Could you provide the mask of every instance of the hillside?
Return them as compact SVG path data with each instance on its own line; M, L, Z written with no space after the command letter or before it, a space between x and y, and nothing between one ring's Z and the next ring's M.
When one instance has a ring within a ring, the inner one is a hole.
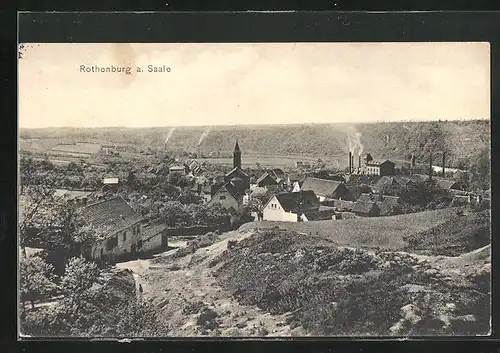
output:
M76 129L71 128L21 129L20 137L26 139L40 138L44 139L65 137L77 140L111 142L143 148L151 147L163 148L166 137L171 133L167 147L173 150L195 151L199 143L200 150L205 153L216 151L230 154L237 139L245 155L295 155L314 156L330 159L336 159L343 164L349 147L371 153L375 158L384 156L388 158L408 160L410 154L415 153L418 162L427 162L427 150L433 150L439 154L444 148L448 153L449 166L458 166L474 156L482 149L487 148L490 143L490 120L477 120L472 121L404 122L377 123L352 125L340 124L319 124L250 126L181 127L171 131L171 127L140 129L122 128Z
M218 336L222 337L303 336L383 335L390 336L427 335L486 334L489 329L489 291L490 257L487 250L482 249L456 257L428 256L384 249L358 249L340 247L328 239L281 229L255 229L229 232L193 251L173 250L148 260L139 260L118 264L122 268L131 268L144 289L144 296L155 306L166 324L170 327L169 336ZM236 243L229 248L229 240Z

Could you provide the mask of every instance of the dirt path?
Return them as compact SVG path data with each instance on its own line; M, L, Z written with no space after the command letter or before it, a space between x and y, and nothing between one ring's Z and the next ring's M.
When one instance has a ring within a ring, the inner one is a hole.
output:
M199 249L193 254L177 259L172 257L172 251L160 255L150 260L137 260L119 264L118 267L132 270L137 284L142 284L144 297L152 301L154 305L158 307L163 318L171 329L169 336L276 336L305 335L304 331L299 327L292 330L284 321L287 315L273 316L260 310L256 307L240 305L233 297L219 286L213 274L217 270L217 266L210 268L209 263L227 248L227 239L241 240L252 233L229 232L223 235L221 240L208 247ZM197 323L200 312L208 309L213 310L217 315L214 328L205 328Z

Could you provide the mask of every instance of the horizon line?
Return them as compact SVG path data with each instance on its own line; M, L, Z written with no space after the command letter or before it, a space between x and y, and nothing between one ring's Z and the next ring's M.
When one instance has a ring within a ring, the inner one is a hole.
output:
M255 124L251 123L245 124L196 125L166 125L136 126L112 126L114 125L106 126L57 126L35 127L28 127L18 126L18 130L25 129L33 130L52 129L107 129L111 128L132 129L170 128L199 128L216 127L263 126L279 126L302 125L350 125L373 124L396 123L421 123L444 122L471 121L479 121L492 120L489 116L488 118L462 118L444 119L422 120L415 119L411 120L401 119L403 120L394 120L384 121L380 120L374 121L363 121L354 123L345 121L333 122L309 122L287 123L267 123Z

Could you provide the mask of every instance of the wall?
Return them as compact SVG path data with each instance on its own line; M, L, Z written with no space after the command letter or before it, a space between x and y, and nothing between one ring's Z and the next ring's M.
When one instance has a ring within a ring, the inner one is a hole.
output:
M239 205L237 200L228 192L222 189L221 188L211 200L210 203L212 204L217 203L221 204L224 208L228 209L232 207L236 210L240 209L239 208Z
M164 236L167 237L166 232L161 232L147 240L143 241L142 252L145 253L149 252L153 253L156 251L160 251L165 248L165 250L167 246L164 246L162 240Z
M142 226L139 222L134 224L128 228L117 233L112 234L99 244L93 247L91 255L93 259L101 259L101 249L104 256L107 257L119 257L125 255L130 254L132 246L135 245L137 251L137 242L142 240ZM118 245L108 251L107 244L108 240L114 237L116 236L118 241ZM138 227L139 230L134 236L133 232L133 227ZM125 240L123 240L123 236L124 232L126 235Z
M293 213L289 213L284 210L279 203L276 197L273 197L266 206L263 211L263 219L269 221L278 221L297 222L297 215Z

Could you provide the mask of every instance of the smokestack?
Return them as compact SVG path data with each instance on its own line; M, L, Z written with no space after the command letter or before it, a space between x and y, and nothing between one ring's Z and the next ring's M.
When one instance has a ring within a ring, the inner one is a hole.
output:
M442 163L442 172L444 178L445 176L445 168L446 154L443 150Z
M361 155L359 155L358 158L358 166L360 170L361 168Z
M352 171L352 155L351 151L349 151L349 155L348 159L349 157L348 168L350 174Z
M351 156L351 165L352 169L351 172L354 172L355 168L354 156L354 152Z

